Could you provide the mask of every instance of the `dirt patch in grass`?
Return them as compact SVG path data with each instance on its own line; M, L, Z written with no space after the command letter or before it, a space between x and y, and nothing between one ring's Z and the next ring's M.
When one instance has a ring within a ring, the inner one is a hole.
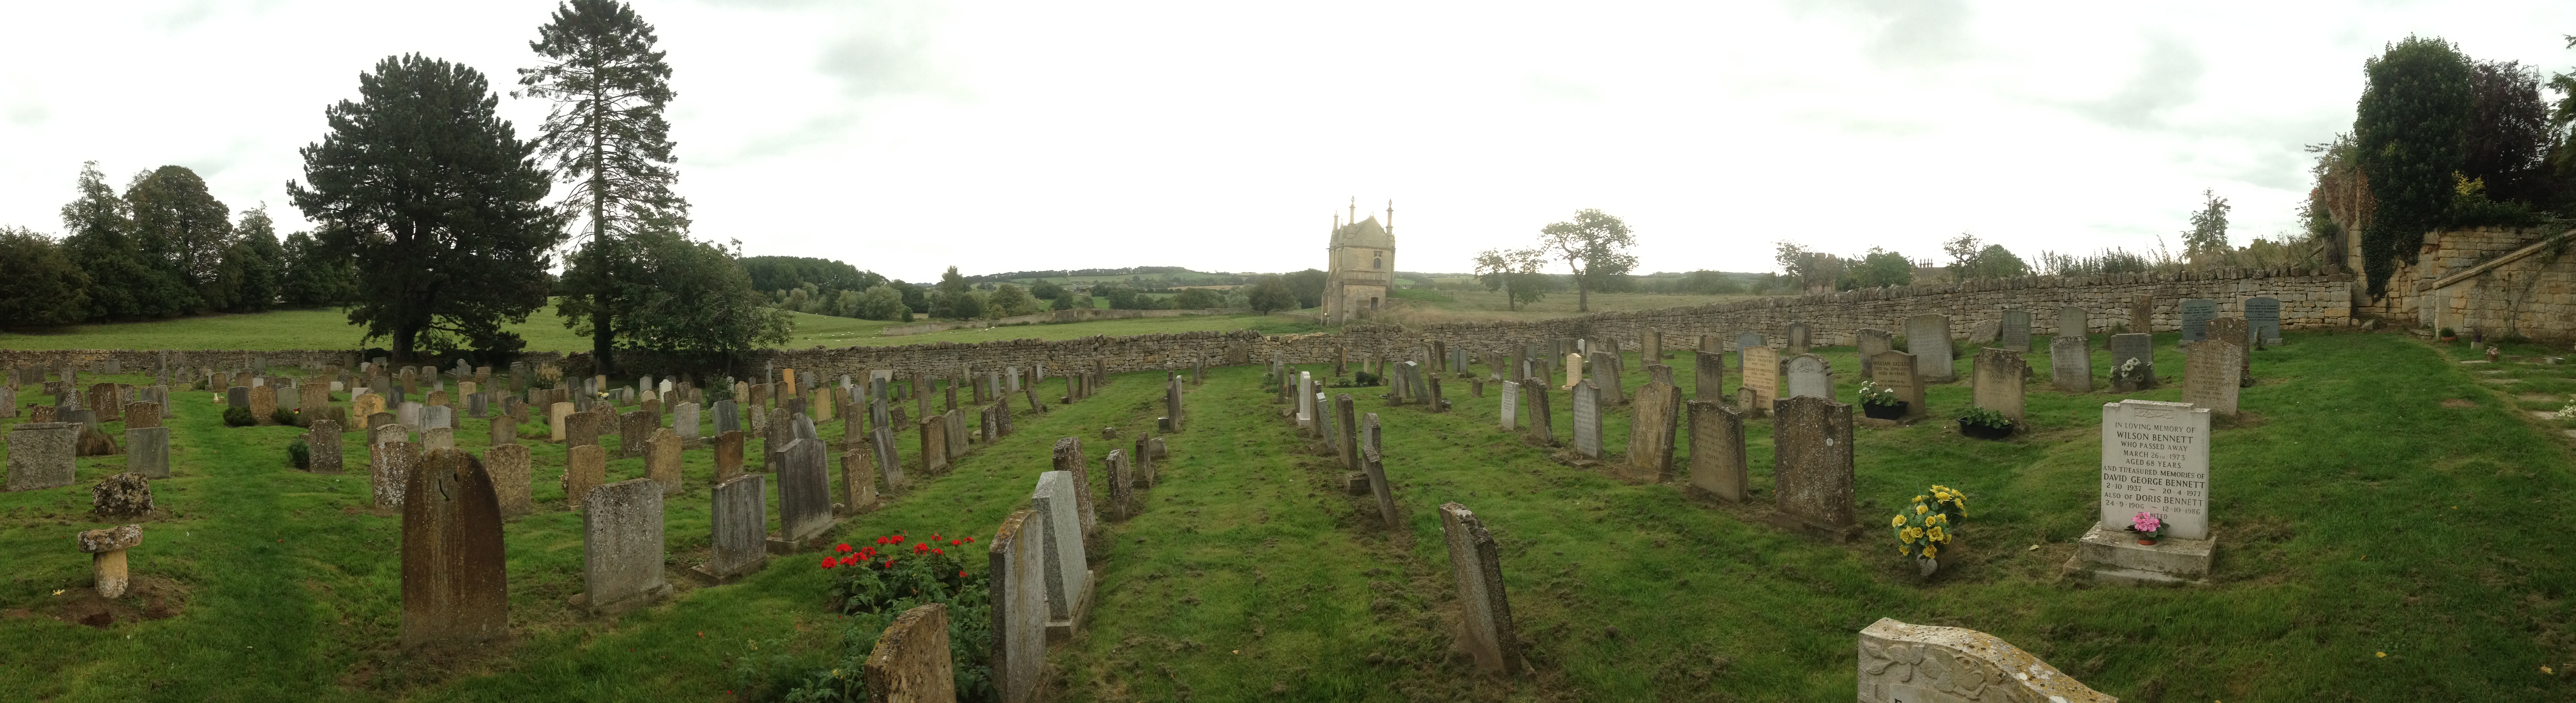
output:
M2476 403L2470 400L2454 398L2442 400L2440 404L2444 407L2449 408L2472 408L2476 407Z
M145 575L133 577L124 596L114 599L102 598L95 589L87 587L71 589L56 597L55 618L64 622L104 629L119 623L128 623L171 618L184 611L189 590L182 584L164 577Z

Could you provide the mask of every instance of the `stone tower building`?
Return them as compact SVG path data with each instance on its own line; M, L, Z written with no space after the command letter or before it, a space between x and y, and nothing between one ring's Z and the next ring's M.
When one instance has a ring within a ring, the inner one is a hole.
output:
M1354 198L1347 223L1337 216L1329 237L1327 278L1322 303L1325 323L1336 325L1367 317L1382 306L1394 284L1395 242L1392 233L1392 201L1387 205L1385 225L1373 216L1364 220L1357 218Z

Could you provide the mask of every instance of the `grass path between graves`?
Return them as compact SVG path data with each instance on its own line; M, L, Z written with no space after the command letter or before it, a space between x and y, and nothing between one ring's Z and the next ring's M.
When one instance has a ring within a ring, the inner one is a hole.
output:
M2288 345L2256 352L2242 420L2221 423L2213 439L2213 524L2221 549L2211 586L2180 589L2112 588L2059 580L2055 572L2094 513L2099 406L2121 396L2049 392L2045 352L2032 354L2031 431L2004 443L1961 438L1947 421L1968 402L1965 382L1931 388L1932 419L1907 429L1859 429L1857 470L1863 525L1875 524L1931 482L1965 489L1973 498L1956 555L1926 584L1874 528L1856 545L1829 544L1768 527L1770 420L1747 422L1756 491L1751 505L1725 505L1575 467L1494 427L1498 392L1472 399L1463 380L1445 383L1454 413L1388 407L1359 388L1361 411L1378 413L1405 529L1378 528L1371 502L1339 491L1340 468L1279 418L1255 366L1216 369L1187 395L1192 425L1177 435L1143 514L1107 526L1089 629L1049 653L1056 700L1845 700L1853 689L1853 633L1878 617L1976 628L2003 637L2124 701L2554 700L2569 697L2576 636L2570 634L2567 443L2434 348L2395 334L2294 334ZM177 617L94 629L55 620L56 590L86 586L87 562L69 536L89 527L87 486L122 468L123 456L82 459L76 486L0 495L0 678L0 700L732 700L843 661L844 625L828 612L813 555L780 558L739 584L699 588L680 574L706 555L708 452L687 453L687 494L668 503L670 602L613 619L581 617L562 603L581 588L580 518L561 503L562 447L534 441L538 513L506 524L513 638L467 651L399 652L399 515L369 507L359 435L343 440L349 474L309 475L283 465L294 428L222 428L208 392L175 392L173 478L153 483L163 511L133 554L136 575L182 583L189 600ZM840 528L852 542L895 531L985 536L1027 497L1056 437L1082 436L1094 464L1161 413L1159 373L1121 375L1091 400L1017 418L1019 432ZM1434 510L1444 500L1474 508L1501 542L1504 580L1535 674L1511 683L1479 678L1448 650L1453 591ZM2164 335L2157 354L2168 387L2131 396L2176 401L2182 359ZM1845 348L1823 350L1848 400L1857 359ZM1605 445L1623 450L1628 410L1606 414ZM482 449L486 423L464 420L459 448ZM641 476L641 459L617 459L610 480ZM1569 436L1570 403L1554 401L1559 439ZM1689 395L1688 355L1670 362ZM1629 388L1645 378L1632 354Z

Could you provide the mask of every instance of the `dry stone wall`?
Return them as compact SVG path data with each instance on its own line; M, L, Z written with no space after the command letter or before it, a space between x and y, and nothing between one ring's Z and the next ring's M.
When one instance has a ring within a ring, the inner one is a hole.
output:
M2362 313L2407 322L2419 328L2454 328L2464 336L2473 331L2492 336L2514 335L2549 340L2576 339L2576 255L2570 255L2569 238L2515 259L2503 259L2546 240L2559 229L2483 227L2439 231L2429 234L2413 261L2403 263L2390 278L2390 295L2362 305ZM2443 279L2501 260L2498 264L2465 278L2436 287Z

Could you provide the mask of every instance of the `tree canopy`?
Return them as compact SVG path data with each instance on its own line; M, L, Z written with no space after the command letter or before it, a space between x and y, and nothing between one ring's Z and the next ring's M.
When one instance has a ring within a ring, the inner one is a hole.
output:
M565 293L588 298L583 307L593 318L580 324L592 330L594 357L604 371L612 367L615 318L631 301L613 297L617 292L643 290L617 277L632 268L614 262L637 254L617 241L657 222L685 221L688 204L670 188L676 177L674 147L663 111L675 95L669 86L672 71L663 52L655 49L657 35L627 4L611 0L571 0L558 6L529 47L544 59L539 66L520 70L520 95L555 101L534 142L539 152L555 166L555 175L568 185L563 208L586 221L590 238L575 258L589 265L585 276L566 277Z
M1588 292L1602 288L1605 279L1626 275L1637 263L1637 258L1626 251L1636 244L1632 232L1624 222L1597 209L1587 209L1577 212L1573 220L1549 224L1541 229L1541 240L1544 246L1555 249L1575 276L1578 292L1578 312L1588 311Z
M2474 101L2471 68L2467 59L2446 41L2411 36L2365 62L2366 87L2358 103L2355 124L2356 150L2374 205L2369 224L2361 236L2368 295L2384 295L2387 281L2404 255L2430 230L2442 224L2458 186L2453 177L2464 165L2467 153L2466 133Z

